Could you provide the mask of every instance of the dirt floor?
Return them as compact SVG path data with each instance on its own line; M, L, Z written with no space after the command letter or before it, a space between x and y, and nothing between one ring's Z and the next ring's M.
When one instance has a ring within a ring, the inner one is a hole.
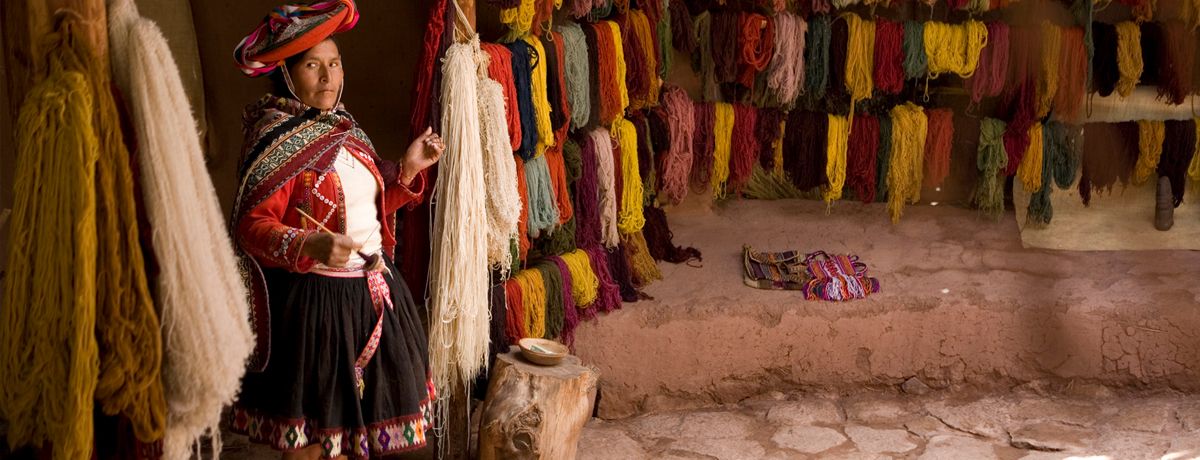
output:
M728 404L768 390L851 389L866 386L896 386L914 375L935 388L1001 389L1036 380L1103 384L1116 388L1167 388L1192 393L1200 387L1200 251L1144 251L1068 252L1023 248L1012 213L996 222L967 209L943 206L909 206L899 224L891 225L884 205L838 202L827 214L824 202L791 200L774 202L740 201L714 209L691 205L668 213L677 243L698 247L704 254L703 268L662 264L664 279L645 289L656 300L624 305L623 309L581 326L576 335L576 354L601 372L599 415L610 420L647 412ZM743 286L741 275L743 243L761 250L820 250L857 253L882 283L883 292L866 300L836 304L805 301L795 292L757 290Z

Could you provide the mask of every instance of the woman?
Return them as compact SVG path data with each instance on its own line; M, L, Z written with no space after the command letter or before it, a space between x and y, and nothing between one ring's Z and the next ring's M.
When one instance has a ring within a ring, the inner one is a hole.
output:
M390 259L394 246L395 211L418 203L425 187L422 171L437 162L443 150L442 140L428 129L410 145L399 164L380 159L368 138L339 103L343 85L343 71L338 46L329 36L352 28L358 15L351 0L278 7L257 30L243 40L235 52L240 68L249 75L272 75L277 88L245 112L246 144L239 191L232 222L253 298L258 345L231 420L231 429L284 452L283 459L364 458L424 448L432 390L429 380L426 335L410 292Z

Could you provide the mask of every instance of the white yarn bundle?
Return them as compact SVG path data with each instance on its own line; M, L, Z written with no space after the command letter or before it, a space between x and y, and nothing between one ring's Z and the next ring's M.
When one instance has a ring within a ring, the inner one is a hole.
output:
M222 408L234 401L253 345L246 292L237 269L232 244L204 160L201 145L180 76L164 36L154 23L140 16L132 0L109 0L110 50L113 74L130 107L137 138L141 185L151 229L155 254L159 269L156 303L160 306L165 352L162 372L168 415L164 446L165 459L189 459L201 436L213 436L213 457L219 457L220 443L219 425Z
M615 177L615 168L613 156L612 139L608 130L601 127L594 130L590 133L594 143L597 162L597 168L601 233L601 240L606 247L613 248L619 244L620 240L618 228L618 205L616 196Z
M444 413L457 376L463 382L471 382L487 364L490 314L489 303L488 244L486 232L480 230L487 227L484 163L477 76L476 72L484 57L476 35L470 41L450 46L443 61L441 96L443 110L440 131L447 144L439 166L439 175L432 198L434 202L433 236L428 289L431 329L429 340L430 362L434 384L439 395L438 411Z
M484 157L484 180L486 188L487 216L487 258L490 267L500 270L503 277L507 277L512 264L511 242L518 237L518 224L521 208L517 178L506 120L503 89L499 83L487 76L487 56L485 52L478 71L477 82L479 110L481 125L481 139Z

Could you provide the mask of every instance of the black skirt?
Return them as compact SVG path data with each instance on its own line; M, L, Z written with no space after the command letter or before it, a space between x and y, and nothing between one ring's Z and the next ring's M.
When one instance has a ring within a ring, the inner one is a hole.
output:
M229 417L230 430L285 452L313 445L323 446L323 459L344 455L359 459L417 450L426 446L426 433L432 430L431 396L433 392L429 371L426 333L408 287L398 276L385 275L393 307L383 309L382 333L377 351L364 369L364 391L360 399L356 383L355 363L375 328L378 319L366 277L343 278L314 274L298 274L276 269L263 270L270 295L272 332L271 357L264 372L245 375L240 397ZM390 261L386 261L393 274L400 273Z

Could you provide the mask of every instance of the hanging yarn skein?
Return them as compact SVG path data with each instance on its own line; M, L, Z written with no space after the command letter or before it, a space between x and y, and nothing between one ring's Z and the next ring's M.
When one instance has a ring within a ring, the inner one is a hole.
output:
M1096 21L1092 23L1094 38L1094 47L1096 51L1091 62L1094 74L1092 89L1102 97L1106 97L1112 94L1120 77L1118 65L1118 37L1115 25Z
M902 45L904 56L903 66L905 71L905 75L907 79L915 79L924 76L928 73L928 61L925 46L925 23L916 21L906 21L904 24L904 35Z
M831 206L833 201L840 199L842 195L842 191L846 181L848 138L850 132L849 119L844 116L830 114L828 124L826 175L828 182L827 187L822 191L822 196L827 206Z
M1174 105L1182 104L1192 92L1192 80L1197 38L1194 31L1179 21L1169 21L1161 24L1164 45L1159 62L1158 98Z
M1192 182L1193 188L1200 188L1200 155L1194 155L1187 171L1187 178ZM1196 127L1197 133L1196 131L1197 142L1193 149L1199 153L1200 153L1200 119L1193 118L1193 123Z
M481 139L476 73L476 62L483 59L477 35L467 43L453 44L448 51L442 67L442 99L445 103L440 131L446 138L446 153L440 161L439 171L443 177L455 179L436 181L433 197L439 205L434 208L433 233L444 237L434 241L431 254L429 299L431 326L429 341L430 365L434 384L442 398L439 402L440 411L446 410L456 373L461 382L471 382L487 365L490 313L488 308L489 280L487 254L487 235L478 230L487 226L484 167Z
M876 181L877 155L879 140L879 119L873 115L867 114L861 114L855 117L849 138L847 152L847 172L846 185L852 188L859 199L864 203L874 202L876 190Z
M531 46L534 54L531 58L531 98L534 108L535 124L537 131L537 140L535 157L543 155L548 148L555 145L555 137L551 119L551 110L548 93L549 60L546 48L542 45L542 40L534 36L526 36L523 40Z
M1139 186L1144 185L1153 177L1158 165L1163 149L1165 133L1165 125L1164 121L1146 120L1137 120L1139 153L1132 177L1132 185Z
M1059 85L1059 74L1060 56L1062 49L1060 27L1045 20L1041 26L1041 40L1043 44L1041 55L1042 59L1039 76L1037 82L1038 106L1036 113L1038 118L1044 117L1049 113Z
M879 124L879 130L877 156L877 173L875 183L875 196L877 201L886 202L888 186L888 176L890 173L890 166L892 151L892 121L889 113L885 113L878 116Z
M1185 179L1188 167L1195 157L1197 139L1195 122L1191 119L1186 120L1171 120L1165 121L1164 134L1164 142L1161 157L1157 169L1158 176L1167 177L1170 181L1173 198L1173 204L1176 208L1182 203L1185 191Z
M142 188L143 205L152 231L152 248L159 263L155 299L163 325L184 324L188 327L164 328L162 380L167 404L166 432L163 438L163 457L169 459L186 458L201 439L219 440L222 409L235 400L256 339L249 323L248 298L223 213L204 160L204 153L177 65L173 61L166 38L153 22L137 14L133 1L108 2L109 47L114 79L125 98L137 136L138 180ZM56 175L71 174L69 169L57 169Z
M806 94L814 100L819 100L824 97L828 84L828 70L832 31L831 26L831 19L828 15L812 16L807 32L804 62L806 64L804 81Z
M735 116L732 104L721 102L714 104L714 122L713 131L714 143L711 185L714 200L724 198L726 191L726 183L729 177L732 143L732 132L735 120Z
M714 127L715 123L715 104L706 102L695 102L693 112L695 123L693 142L693 164L690 182L696 191L706 191L711 180L714 159L715 143Z
M531 239L535 239L554 230L559 225L559 213L555 198L554 187L547 161L546 155L539 155L524 162L524 168L526 187L526 191L528 198L528 210L527 233Z
M615 72L615 88L616 94L614 100L619 102L615 109L611 119L605 120L606 124L610 124L621 118L626 109L630 107L630 97L627 85L627 68L622 35L618 26L615 22L609 21L605 21L601 24L607 25L612 48L613 63Z
M795 102L805 85L805 70L804 65L805 41L808 29L808 25L802 17L786 12L774 16L776 30L773 54L767 69L767 86L773 96L780 106L789 107Z
M925 150L924 163L925 167L924 180L925 185L931 187L940 187L949 175L954 133L953 112L947 108L938 108L926 111L928 128Z
M927 139L928 121L923 108L910 102L894 107L891 112L892 130L891 155L887 180L888 190L888 207L893 223L898 223L905 203L914 203L919 200L923 178L923 154Z
M618 206L612 138L609 131L603 128L597 128L590 134L595 147L595 154L597 161L597 173L598 181L601 240L605 247L613 248L619 243L618 220Z
M904 54L902 48L904 32L904 27L902 23L880 18L875 21L874 66L874 73L875 87L882 92L889 94L897 94L903 89L905 74L903 67Z
M794 185L802 191L807 191L823 185L827 182L826 173L828 129L829 120L826 113L797 110L790 113L786 126L787 131L784 138L784 154L795 154L794 159L785 158L784 166Z
M667 203L679 204L687 194L689 175L692 169L695 126L694 104L682 88L671 86L664 92L663 103L669 126L670 147L661 160L662 167L660 187L660 192Z
M745 104L736 104L733 106L734 112L734 122L731 133L731 154L729 184L728 188L736 194L740 192L749 179L754 165L760 153L759 148L759 140L756 134L758 115L758 110L752 106Z
M520 137L519 148L513 149L522 159L528 161L538 153L537 147L541 142L537 122L536 109L534 104L532 76L533 48L527 41L520 40L507 44L512 57L512 72L514 85L517 95L516 107L520 121Z
M505 37L505 41L510 41L529 34L532 30L536 13L535 4L535 0L520 0L520 4L515 7L501 10L499 18L501 23L508 27L508 31Z
M980 174L974 191L972 195L972 203L983 212L997 219L1001 216L1004 210L1004 177L1001 172L1007 167L1009 159L1003 141L1003 137L1006 127L1003 121L991 118L984 118L980 126L979 150L977 156L977 167Z
M1053 146L1051 137L1057 133L1051 133L1048 125L1042 129L1043 152L1041 160L1042 164L1039 170L1041 175L1039 179L1042 185L1039 190L1031 194L1026 216L1026 225L1039 226L1049 225L1053 215L1053 207L1050 199L1056 158L1059 154Z
M1030 129L1030 142L1018 168L1017 177L1026 191L1032 194L1040 191L1043 187L1043 170L1044 138L1043 127L1041 123L1035 123Z
M1109 193L1117 183L1128 184L1140 156L1139 149L1140 138L1138 122L1123 122L1121 123L1089 123L1084 125L1082 167L1078 188L1082 202L1085 206L1089 205L1093 193Z
M617 225L621 234L628 234L640 231L645 223L642 207L643 195L643 184L639 176L638 147L638 138L635 126L628 119L620 118L613 125L613 137L620 147L621 155L622 186L618 221Z
M972 104L977 104L985 97L997 97L1003 89L1007 78L1009 55L1009 26L1001 21L994 21L987 24L988 32L988 44L983 50L980 58L978 70L973 76L966 81L967 88L971 95Z
M924 44L927 60L928 71L934 77L946 72L952 72L963 78L970 78L976 70L982 49L988 44L988 28L981 22L970 19L960 24L949 24L931 21L924 24Z
M500 270L502 276L506 276L512 263L511 241L517 237L518 225L521 210L515 170L504 111L504 91L499 83L487 77L486 68L481 68L478 77L480 131L484 157L484 181L486 189L487 243L487 257L490 268Z
M1088 62L1084 44L1084 31L1078 27L1066 27L1061 29L1060 37L1061 49L1060 55L1058 87L1054 98L1054 115L1056 119L1069 122L1074 122L1080 119L1083 114L1083 103L1086 89Z
M672 44L675 49L685 54L690 54L694 52L697 46L696 34L694 28L692 16L688 10L684 0L670 0L669 12L671 19L671 32Z
M52 35L58 41L50 47L51 72L27 93L16 121L17 160L13 187L14 197L8 266L13 268L4 280L4 306L0 310L3 332L0 336L0 361L7 370L0 375L0 414L8 421L6 440L11 446L40 445L46 441L54 442L54 460L89 458L92 449L94 400L101 360L95 336L98 255L95 174L101 146L93 125L93 94L82 72L65 70L62 61L72 43L84 43L67 29Z
M1127 98L1140 81L1144 64L1142 56L1141 35L1140 27L1134 22L1127 21L1116 24L1118 53L1117 58L1119 77L1116 88L1119 95Z
M854 13L844 13L839 17L846 21L849 37L845 69L845 87L851 98L850 115L852 119L856 102L871 97L874 85L872 72L874 61L875 32L876 28L873 21L864 20ZM846 129L850 129L845 123L841 123Z
M567 94L572 116L571 122L572 130L578 130L588 125L591 112L591 95L590 66L588 52L584 33L579 25L573 22L568 22L557 27L558 32L562 35L564 55L564 77L566 85L565 89Z
M737 83L747 88L753 87L755 75L765 70L773 55L775 36L775 23L765 16L755 13L740 13L739 18L739 39L737 43L739 48L738 61L740 69Z
M509 136L511 150L515 152L521 148L521 119L518 107L518 94L514 82L514 78L512 70L512 55L508 48L501 45L489 43L481 43L481 48L489 54L488 76L499 84L503 90L502 99L504 103L504 114L507 124L506 132Z

